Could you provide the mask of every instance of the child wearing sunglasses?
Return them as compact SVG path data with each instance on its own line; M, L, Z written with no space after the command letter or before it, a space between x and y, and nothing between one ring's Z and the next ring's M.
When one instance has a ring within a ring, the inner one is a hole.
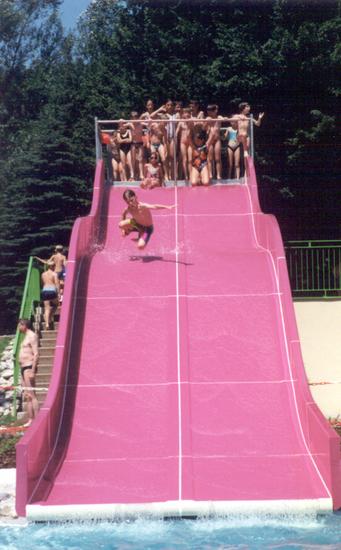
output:
M161 187L163 184L163 172L159 155L156 151L151 153L150 157L149 162L145 164L144 169L144 178L140 186L144 189L152 189L156 187Z

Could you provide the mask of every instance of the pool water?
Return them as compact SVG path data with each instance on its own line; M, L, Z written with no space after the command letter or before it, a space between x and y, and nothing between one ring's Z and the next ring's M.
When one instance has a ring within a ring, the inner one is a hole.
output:
M101 522L92 523L38 524L31 524L20 526L3 526L0 530L0 549L13 550L37 550L48 549L69 550L73 549L86 550L128 550L217 549L221 550L266 549L310 550L315 549L341 550L341 512L328 516L303 516L275 518L253 517L246 519L224 518L189 520L153 520L141 519L119 523Z

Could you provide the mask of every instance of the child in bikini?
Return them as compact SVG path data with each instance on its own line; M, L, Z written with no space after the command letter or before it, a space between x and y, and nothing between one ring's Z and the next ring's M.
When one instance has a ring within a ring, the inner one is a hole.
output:
M122 166L122 171L126 182L128 180L127 171L128 167L129 171L130 180L133 180L133 172L131 155L132 133L127 123L122 120L119 123L117 135L117 142L119 146L120 151L120 155Z
M131 131L132 138L131 151L131 161L133 172L135 179L143 179L143 144L144 139L143 126L141 122L135 122L139 117L137 111L132 111L130 115L132 122L126 125ZM138 176L136 173L136 169L138 165Z
M148 99L148 100L146 103L146 111L141 115L141 119L145 119L148 120L152 117L155 110L155 108L154 103L152 99Z
M211 137L211 144L209 152L210 170L210 174L213 178L214 168L215 166L215 171L216 179L220 180L222 177L221 145L220 131L222 122L217 120L210 122L211 119L222 119L224 118L217 114L219 110L218 105L208 105L207 108L206 127L207 132L208 130L209 137Z
M190 178L192 186L201 185L209 186L211 180L208 163L209 157L209 151L212 141L212 134L207 140L207 133L202 129L194 130L193 137L191 136L189 141L192 152L192 164Z
M189 103L189 107L191 115L191 119L194 119L191 127L198 130L198 131L204 128L204 112L200 109L200 105L198 100L192 99ZM187 153L189 169L189 175L191 174L192 160L192 148L189 142L187 149Z
M182 112L182 118L189 122L179 122L177 127L176 136L178 142L180 135L180 155L181 159L183 176L186 182L189 180L191 165L188 158L188 152L189 144L191 129L191 122L190 124L191 113L189 108L184 108Z
M250 141L249 130L250 132L250 114L251 108L248 102L243 102L239 104L239 114L232 116L238 120L238 141L242 144L244 152L244 157L247 157L249 155ZM253 119L253 124L258 127L261 125L262 120L264 116L264 112L260 112L257 119Z
M181 119L183 118L182 113L183 115L183 102L181 101L175 101L174 110L175 114L177 119Z
M163 169L166 179L168 179L168 175L166 159L167 158L166 139L165 124L161 122L160 123L154 122L151 125L149 134L150 150L150 154L158 153Z
M138 231L138 240L137 247L140 249L144 249L148 242L154 230L151 210L167 209L171 210L175 205L166 206L168 205L148 204L139 202L134 190L128 189L123 193L123 198L128 205L122 213L122 218L119 224L123 237L124 237L133 231Z
M119 180L123 181L126 177L123 170L122 162L121 158L120 149L117 140L117 130L115 130L110 137L110 141L108 145L109 150L111 154L111 158L113 175L113 181L119 181Z
M189 108L191 112L191 118L196 119L204 119L204 113L201 109L200 111L200 105L198 100L192 99L189 103ZM198 122L195 123L198 124Z
M150 156L150 163L145 164L144 171L144 178L141 184L141 188L146 189L152 189L155 187L161 187L163 184L163 172L161 167L159 154L157 152L153 152Z
M240 178L240 154L241 144L238 138L238 120L232 120L230 124L227 128L224 136L227 141L228 163L228 178L232 180L233 169L235 169L235 178L238 179Z

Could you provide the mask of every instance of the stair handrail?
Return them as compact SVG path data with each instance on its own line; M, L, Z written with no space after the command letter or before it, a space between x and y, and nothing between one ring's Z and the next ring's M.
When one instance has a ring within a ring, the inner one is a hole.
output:
M32 255L29 258L25 282L19 315L19 319L25 318L30 320L34 314L35 305L40 302L40 282L41 274L44 269ZM19 381L20 366L19 363L19 352L23 337L17 328L14 340L13 351L13 384L14 388L12 410L12 415L15 419L17 416L17 388Z

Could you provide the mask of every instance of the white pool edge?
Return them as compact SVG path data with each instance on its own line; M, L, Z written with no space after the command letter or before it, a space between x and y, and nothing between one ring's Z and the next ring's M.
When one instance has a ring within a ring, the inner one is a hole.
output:
M204 517L230 516L247 517L251 515L261 515L274 516L308 514L324 515L333 512L333 504L331 498L322 498L318 499L250 501L194 501L190 500L147 503L125 504L43 505L34 504L26 506L27 519L34 522L43 521L111 520L120 520L131 518L147 517L151 518Z

